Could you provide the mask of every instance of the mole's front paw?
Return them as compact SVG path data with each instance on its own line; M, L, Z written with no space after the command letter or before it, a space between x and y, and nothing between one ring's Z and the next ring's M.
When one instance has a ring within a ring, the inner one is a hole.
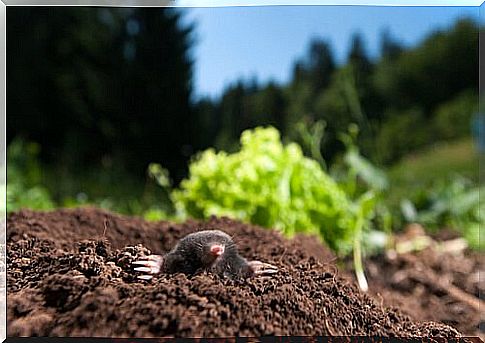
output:
M138 260L132 263L134 265L140 265L141 267L134 268L135 271L151 274L156 274L160 272L164 260L162 255L150 255L144 257L140 260ZM149 280L154 277L150 275L139 275L138 278L144 280Z
M278 268L276 266L258 261L252 261L248 262L248 264L251 269L256 276L274 274L278 272Z

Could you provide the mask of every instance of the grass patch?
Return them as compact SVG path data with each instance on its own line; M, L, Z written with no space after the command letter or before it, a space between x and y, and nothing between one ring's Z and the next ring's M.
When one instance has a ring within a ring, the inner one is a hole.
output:
M443 142L409 155L388 170L388 174L391 188L388 194L387 200L389 205L398 205L400 200L407 197L417 189L430 186L434 181L459 175L465 177L478 184L479 182L479 156L475 146L474 141L470 138L449 142Z

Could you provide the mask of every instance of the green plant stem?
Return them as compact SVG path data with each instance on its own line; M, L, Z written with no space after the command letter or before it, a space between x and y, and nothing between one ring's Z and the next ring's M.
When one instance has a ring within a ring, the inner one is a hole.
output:
M362 260L361 243L361 236L363 223L363 219L359 216L357 220L356 226L356 230L353 243L353 254L354 266L357 279L359 287L362 291L366 292L368 289L368 284L364 273Z

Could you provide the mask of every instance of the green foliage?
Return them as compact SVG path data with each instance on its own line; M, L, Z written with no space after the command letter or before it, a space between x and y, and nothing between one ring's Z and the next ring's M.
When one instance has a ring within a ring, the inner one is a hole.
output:
M152 163L148 165L148 172L150 176L151 177L156 180L157 184L163 188L165 189L169 189L172 185L171 181L169 177L169 171L165 168L163 168L160 164Z
M368 230L359 233L359 225L357 225L357 231L360 236L365 237L363 245L367 251L377 251L384 248L386 239L383 232L390 233L392 226L392 220L391 211L385 203L384 195L389 187L389 181L386 173L374 165L360 153L360 149L357 145L358 126L354 124L350 125L347 134L343 133L339 136L346 148L342 163L332 165L331 172L335 180L339 180L341 186L349 197L354 200L354 204L360 217L362 222L367 221L366 225Z
M151 163L148 167L148 174L152 179L156 181L157 185L163 190L163 194L156 200L157 205L150 206L147 210L143 211L143 217L148 220L152 221L167 220L173 217L174 209L171 202L170 195L172 188L172 180L170 179L169 172L166 168L164 168L159 164L155 163Z
M363 181L366 189L371 189L378 193L385 191L388 187L388 182L386 174L380 169L373 165L369 160L362 156L357 145L358 126L354 124L349 126L349 134L340 134L340 138L346 147L346 151L343 159L348 168L347 179L347 193L354 194L358 193L357 186L357 178ZM340 170L339 174L342 174L342 170Z
M40 163L38 157L40 150L39 144L17 137L7 148L7 212L16 211L23 208L28 208L36 210L47 210L59 207L77 207L87 205L94 205L104 209L131 215L143 215L150 219L165 219L174 212L169 199L170 183L167 171L155 165L150 166L149 174L150 178L144 183L133 179L131 175L120 169L87 168L80 173L67 173L62 169L48 167ZM158 187L157 184L165 185L165 188ZM156 180L156 184L152 179Z
M296 62L293 73L294 82L299 83L303 82L309 84L313 96L328 86L331 77L336 68L336 64L333 54L332 48L329 42L318 38L313 38L310 42L305 58Z
M477 92L478 82L478 75L476 71L478 64L478 26L472 20L464 19L456 22L454 27L434 32L415 48L403 52L391 62L379 64L373 77L375 85L387 105L398 110L406 109L418 105L423 108L425 114L431 116L434 108L452 98L465 89L472 89Z
M286 125L283 132L286 132L288 137L294 137L295 135L294 129L296 123L306 118L314 118L316 112L314 108L315 97L312 92L311 84L304 82L294 82L285 89L285 95L287 99L287 114Z
M165 211L157 207L153 207L143 212L142 217L143 215L143 218L149 221L173 220L175 220Z
M381 32L381 57L383 61L390 61L394 60L400 56L404 49L401 43L394 38L391 34L388 27Z
M283 147L279 133L276 129L269 127L245 131L241 136L241 150L230 155L222 151L217 153L212 149L205 150L190 166L190 178L183 180L179 188L171 194L180 217L191 216L197 218L206 218L212 215L224 215L264 226L277 228L290 236L297 232L302 232L318 234L326 241L331 248L341 253L349 253L352 247L357 217L364 222L368 214L368 203L363 200L355 206L335 181L325 173L317 162L303 156L301 148L293 142Z
M321 147L325 132L326 122L322 120L317 121L317 122L310 124L304 121L301 121L296 124L296 129L302 142L302 148L307 151L306 155L309 156L318 162L325 171L327 168L326 163L321 153Z
M320 150L328 164L334 162L343 151L342 145L338 144L338 135L352 122L357 123L361 130L359 145L362 151L371 161L390 165L410 152L418 150L437 141L462 136L469 126L470 107L477 95L477 77L475 72L477 64L478 27L472 20L459 20L451 29L434 33L415 48L403 48L391 40L389 34L383 36L381 60L371 62L366 54L363 40L357 34L352 38L348 63L328 72L325 76L325 86L316 91L312 88L312 83L305 75L316 75L316 70L309 69L310 63L297 62L294 69L293 79L287 87L288 111L287 130L282 133L294 139L296 135L292 131L296 123L308 117L312 122L322 119L327 123L325 137ZM309 51L306 59L318 61Z
M381 127L376 138L376 143L379 147L381 163L387 163L396 162L399 158L419 149L433 141L433 136L421 109L416 108L408 110L393 112L387 114L388 120Z
M362 199L369 197L373 199L372 211L373 217L371 222L367 223L372 232L364 232L362 235L367 237L364 241L365 250L371 251L376 251L384 247L385 238L385 234L379 231L383 230L389 234L392 227L392 217L391 212L385 203L383 195L389 189L389 183L387 174L362 155L358 146L357 141L359 130L356 124L349 125L348 133L340 133L340 139L344 144L346 149L342 159L332 164L329 171L333 179L337 181L339 185L353 202L356 212L360 211L360 201L359 197L363 197ZM308 150L307 154L320 163L323 169L327 170L326 164L322 157L317 152L325 135L325 129L326 123L323 121L318 121L310 125L304 122L298 123L297 127L303 141Z
M485 225L485 204L480 201L480 193L485 192L485 187L479 187L475 185L469 180L458 176L454 176L456 177L443 179L434 182L432 187L420 191L413 194L410 200L403 200L402 207L403 217L410 222L418 222L425 225L429 230L436 230L443 227L448 227L460 231L467 240L472 248L479 249L485 248L483 238L479 236L479 227Z
M460 175L469 179L476 185L479 181L479 161L477 152L472 140L469 138L454 141L442 142L432 147L424 149L409 155L404 158L398 163L388 170L390 185L389 191L386 194L385 200L389 207L396 209L395 215L397 227L401 226L398 219L400 218L399 209L401 200L424 189L431 188L437 179L453 179L454 175Z
M436 134L445 139L454 139L469 135L471 130L471 125L472 117L478 109L478 96L475 91L468 90L461 93L450 101L444 103L437 108L434 121L434 124L436 128Z
M41 186L42 182L42 171L37 159L40 149L39 145L34 143L27 143L21 139L15 139L9 146L7 150L7 180L8 182L6 195L7 197L7 212L16 211L23 208L28 208L36 210L46 210L51 209L55 206L49 192L45 187Z

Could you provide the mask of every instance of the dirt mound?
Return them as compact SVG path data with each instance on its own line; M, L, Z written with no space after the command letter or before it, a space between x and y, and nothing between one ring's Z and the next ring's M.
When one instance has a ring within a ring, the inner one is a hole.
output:
M313 239L298 237L291 241L283 238L276 232L222 218L214 218L204 223L191 221L181 224L163 222L151 223L94 209L78 209L49 212L24 211L10 215L7 225L8 336L81 336L146 337L161 336L208 337L280 335L347 335L419 337L460 337L459 333L449 326L432 322L415 322L394 308L385 308L370 297L359 292L352 282L338 275L335 267L331 262L334 257ZM282 271L273 277L238 281L221 279L211 274L158 276L151 282L138 282L131 268L131 262L144 254L166 252L182 237L191 232L210 228L220 229L234 236L242 256L277 265Z
M466 335L475 336L485 339L485 317L481 314L483 307L479 302L485 293L485 285L483 281L483 277L485 270L485 260L482 254L467 251L456 254L444 253L430 248L420 252L408 253L391 258L385 255L372 258L366 261L366 267L368 279L372 295L382 298L385 305L398 307L404 313L409 314L414 320L431 320L448 324L456 328Z

